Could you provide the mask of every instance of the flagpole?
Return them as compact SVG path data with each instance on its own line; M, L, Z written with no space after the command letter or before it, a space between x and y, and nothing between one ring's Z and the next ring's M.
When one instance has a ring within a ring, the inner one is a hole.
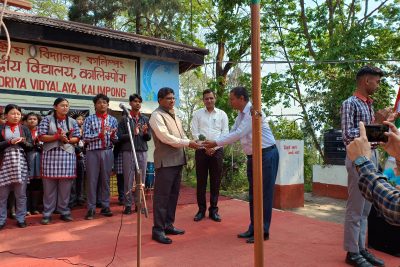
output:
M262 165L262 158L261 113L261 64L260 41L260 0L251 0L251 36L252 80L252 97L253 105L252 128L252 147L253 155L252 159L253 173L253 196L254 224L254 237L255 241L254 246L254 266L260 267L264 265L263 232L263 216Z

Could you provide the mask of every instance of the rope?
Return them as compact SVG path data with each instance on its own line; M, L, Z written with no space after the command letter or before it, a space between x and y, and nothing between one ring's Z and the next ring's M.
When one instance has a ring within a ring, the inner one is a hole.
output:
M1 28L5 29L4 30L7 41L7 50L5 56L4 55L0 61L2 63L9 59L8 58L10 54L11 48L11 42L9 33L7 28L3 21L3 17L5 12L5 9L7 5L8 0L4 0L3 7L0 16L0 35L1 33Z

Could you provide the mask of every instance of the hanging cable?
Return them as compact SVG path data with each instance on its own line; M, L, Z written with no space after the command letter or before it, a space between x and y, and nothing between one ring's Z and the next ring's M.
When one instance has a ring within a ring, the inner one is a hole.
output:
M3 7L0 16L0 35L2 27L4 30L7 42L7 48L6 53L0 60L1 64L2 63L7 60L10 54L11 49L11 45L10 36L7 28L3 21L3 17L5 12L5 9L7 5L8 0L4 0Z
M261 64L290 64L288 63L295 64L312 64L316 65L327 64L334 64L355 63L362 63L383 62L400 62L400 59L396 58L394 59L363 59L357 60L359 59L337 60L267 60L261 61ZM239 64L243 63L250 64L251 62L250 60L246 60L232 61L227 60L225 61L218 61L224 63ZM205 62L204 65L209 65L217 63L216 61L213 61L209 62Z

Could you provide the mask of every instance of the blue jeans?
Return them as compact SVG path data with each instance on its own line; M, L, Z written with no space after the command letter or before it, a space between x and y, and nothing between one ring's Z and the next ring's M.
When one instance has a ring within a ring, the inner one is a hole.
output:
M274 191L275 182L278 170L279 162L279 155L278 151L276 147L275 147L268 151L263 151L262 156L262 162L263 184L263 217L264 233L269 233L269 230L271 222ZM249 196L250 218L250 224L247 231L254 232L254 221L253 198L253 175L252 156L247 156L247 174L249 185Z

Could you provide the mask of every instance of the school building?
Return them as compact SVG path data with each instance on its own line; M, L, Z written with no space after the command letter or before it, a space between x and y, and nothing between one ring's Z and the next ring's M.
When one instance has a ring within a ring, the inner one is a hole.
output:
M85 24L42 17L7 11L4 16L4 22L8 29L11 39L11 52L8 58L0 62L0 107L12 103L22 106L24 112L33 111L45 114L51 109L56 97L65 97L70 101L71 109L94 113L92 97L100 92L109 96L111 113L115 115L121 111L119 107L120 102L127 104L129 96L134 93L138 93L144 98L142 113L151 113L158 105L156 96L159 88L167 86L173 88L179 100L179 75L187 71L202 65L208 50L170 41L92 26ZM7 44L3 30L0 36L0 58L6 54Z

